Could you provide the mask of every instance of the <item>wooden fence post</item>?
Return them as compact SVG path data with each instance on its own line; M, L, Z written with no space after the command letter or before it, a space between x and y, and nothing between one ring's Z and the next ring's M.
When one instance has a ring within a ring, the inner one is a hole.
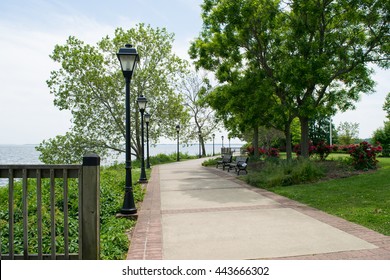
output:
M81 193L81 211L80 215L81 227L81 254L83 260L98 260L100 257L100 157L95 154L89 154L83 157Z

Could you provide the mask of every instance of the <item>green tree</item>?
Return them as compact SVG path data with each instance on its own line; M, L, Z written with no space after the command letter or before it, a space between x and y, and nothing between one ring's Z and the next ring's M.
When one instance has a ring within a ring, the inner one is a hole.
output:
M269 128L273 127L281 130L280 123L276 123L276 118L271 119L270 113L277 103L277 98L270 98L269 95L272 95L272 89L260 72L247 71L246 72L231 79L231 81L218 87L207 97L206 101L216 110L216 114L223 122L225 127L229 129L231 135L242 139L249 135L253 136L252 143L255 151L255 155L258 155L259 134L259 127L262 125Z
M383 110L387 113L387 117L390 121L390 92L389 92L386 97L385 102L383 106Z
M67 163L80 162L83 154L89 151L93 151L104 157L113 152L124 153L125 131L125 108L124 79L115 53L126 43L132 43L136 48L140 56L140 61L131 81L131 121L132 135L131 142L132 154L139 158L141 149L140 124L140 117L136 102L137 97L142 95L148 98L147 111L151 114L150 129L150 137L152 144L161 136L170 138L175 136L175 126L177 122L186 123L189 117L183 105L183 98L175 90L187 68L187 63L183 61L172 53L173 34L168 33L165 29L153 28L140 23L134 28L127 30L120 28L116 29L114 38L106 36L94 46L87 44L72 36L67 41L65 45L56 45L50 57L60 65L59 69L51 72L50 78L47 82L51 92L54 96L54 104L61 110L70 110L72 114L72 126L70 132L63 136L59 136L42 142L37 149L42 153L41 159L45 162L58 163Z
M360 93L367 93L372 91L374 83L371 78L372 71L368 63L375 63L383 67L388 67L389 31L388 19L389 15L389 2L384 0L343 1L319 0L293 0L289 1L267 0L205 0L202 6L203 30L192 44L190 51L191 57L196 59L196 65L213 71L221 82L229 81L241 69L252 68L265 74L268 81L273 85L275 94L286 112L285 124L289 125L293 117L298 116L301 124L301 135L302 155L308 157L309 129L309 121L318 110L332 115L336 107L341 110L353 108L354 101L358 100Z
M318 110L329 112L336 106L341 110L353 108L353 102L358 100L360 93L368 93L372 91L374 83L371 78L372 70L368 63L375 63L388 68L389 27L388 23L389 11L389 3L385 1L308 1L296 0L291 2L291 7L289 26L291 30L287 37L287 48L292 55L286 68L288 81L300 93L297 97L298 113L301 122L302 140L302 145L308 143L306 131L308 127L308 122ZM302 147L303 152L308 150Z
M388 149L390 148L390 121L388 121L384 123L384 127L382 128L377 129L373 134L373 138L374 142L378 142L382 145Z
M205 74L202 75L193 71L182 80L179 86L180 87L180 91L186 101L185 106L188 108L191 119L187 126L187 130L185 133L189 138L196 141L200 140L202 151L202 155L206 157L205 141L210 139L213 132L218 129L219 121L215 116L214 112L210 106L204 101L212 89L208 79Z
M372 139L374 143L375 144L379 142L381 146L382 144L383 150L382 155L386 156L390 156L390 94L389 92L386 97L385 104L384 102L383 108L387 114L387 117L389 120L384 122L384 126L374 131Z
M258 127L263 125L270 126L270 114L265 114L264 106L269 110L273 109L272 126L276 126L285 132L286 138L287 153L291 158L291 140L290 125L294 117L291 101L288 97L292 90L275 77L272 65L283 58L279 48L282 33L279 29L284 29L285 14L279 12L277 1L206 1L202 4L204 27L200 35L192 44L190 50L191 58L196 59L196 65L215 72L216 76L220 82L224 83L224 90L231 85L232 99L229 103L240 103L235 107L244 107L230 120L239 121L241 129L249 125L253 130L255 138L258 134ZM253 143L256 151L258 140L254 139ZM250 83L250 91L247 90L246 82ZM229 115L228 110L224 110L225 116ZM248 102L247 106L243 106L245 102ZM259 110L262 104L266 104ZM274 104L267 107L270 103ZM243 114L248 116L239 116Z
M313 145L317 145L319 142L324 141L330 144L330 143L334 143L337 138L337 130L334 125L331 121L331 117L329 116L324 115L317 113L309 122L309 137L313 144ZM330 136L332 136L332 141L330 141ZM330 133L330 129L332 129L332 133Z
M359 129L359 124L357 123L343 122L341 122L338 127L338 140L339 144L344 145L352 144L353 143L358 139Z

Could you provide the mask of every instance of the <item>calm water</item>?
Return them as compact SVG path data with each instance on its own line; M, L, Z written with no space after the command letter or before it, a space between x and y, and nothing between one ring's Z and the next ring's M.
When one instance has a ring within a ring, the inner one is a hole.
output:
M40 164L39 158L39 153L35 149L35 145L0 145L0 164ZM8 183L8 179L4 179L0 178L0 186L4 186Z
M40 153L35 150L35 145L0 145L0 164L43 164L39 160ZM150 146L150 157L161 153L166 154L176 153L177 144L158 144L155 146ZM188 146L180 146L180 152L184 153L188 153L190 155L197 155L199 152L199 146L196 144ZM120 162L124 162L125 157L124 154L116 158L102 158L102 165L110 165L116 161ZM206 154L211 155L213 151L213 144L205 144ZM216 153L220 152L221 144L215 144L214 148ZM0 179L0 186L3 186L8 183L8 179ZM232 144L231 147L240 147L242 144Z

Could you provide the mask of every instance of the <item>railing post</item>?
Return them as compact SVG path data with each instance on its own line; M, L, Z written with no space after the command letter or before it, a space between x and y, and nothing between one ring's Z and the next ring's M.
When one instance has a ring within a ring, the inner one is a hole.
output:
M100 157L95 154L89 154L83 157L81 193L81 211L80 215L81 227L81 245L82 259L87 260L96 260L100 258L100 180Z

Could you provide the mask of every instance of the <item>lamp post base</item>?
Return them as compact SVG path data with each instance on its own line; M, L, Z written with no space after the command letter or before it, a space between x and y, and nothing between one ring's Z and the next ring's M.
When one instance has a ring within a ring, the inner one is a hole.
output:
M116 218L125 218L135 220L138 218L138 213L133 214L129 214L117 213L116 216Z
M136 208L132 208L128 209L123 208L120 210L120 214L125 215L133 215L137 213L137 209Z
M133 191L131 187L125 187L125 193L123 205L120 211L121 214L136 214L137 212L133 195Z
M145 163L143 159L142 158L141 169L140 177L138 181L138 182L142 184L146 183L148 182L145 169Z
M148 180L145 178L140 178L138 182L142 184L148 183Z

